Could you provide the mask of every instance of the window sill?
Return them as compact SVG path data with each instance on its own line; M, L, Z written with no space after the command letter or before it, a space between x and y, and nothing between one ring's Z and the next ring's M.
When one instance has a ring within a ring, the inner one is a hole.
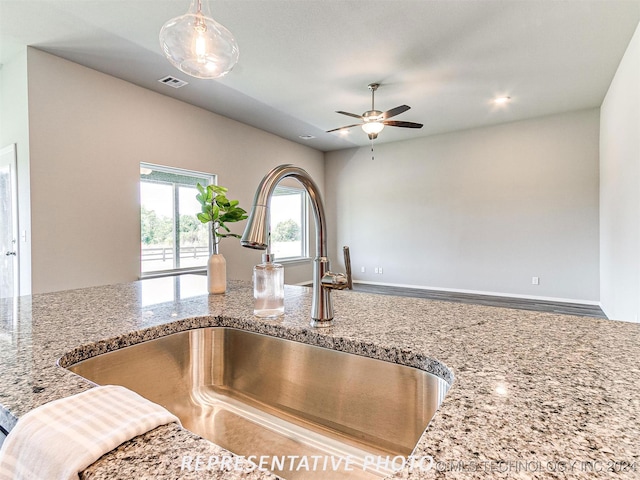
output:
M277 256L275 259L275 263L277 263L285 265L291 265L302 264L311 263L312 258L308 257L303 257L287 258L279 259Z
M172 276L176 276L184 274L206 274L206 266L201 268L197 268L181 270L177 270L163 271L143 273L139 277L140 280L152 278L156 278Z

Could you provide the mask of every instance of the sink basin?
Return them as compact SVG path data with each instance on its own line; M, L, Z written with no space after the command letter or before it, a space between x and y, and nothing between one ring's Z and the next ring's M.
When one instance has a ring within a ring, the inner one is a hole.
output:
M163 406L180 418L183 427L239 455L259 457L292 456L349 457L355 469L331 471L331 478L368 478L393 473L384 464L367 466L367 458L409 456L437 409L449 386L443 379L419 369L279 338L231 328L211 327L177 333L93 357L67 368L73 372L99 385L110 384L122 385ZM286 479L326 478L326 472L300 469L298 465L273 465L267 467Z

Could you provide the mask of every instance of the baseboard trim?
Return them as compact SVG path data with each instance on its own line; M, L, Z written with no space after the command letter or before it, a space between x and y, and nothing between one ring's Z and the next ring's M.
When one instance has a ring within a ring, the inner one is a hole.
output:
M600 301L594 301L578 299L571 299L555 297L550 297L516 294L512 294L497 292L447 288L433 287L418 285L375 282L358 280L354 280L353 283L373 285L416 289L434 291L472 294L490 296L502 297L531 300L558 302L596 306L602 307Z

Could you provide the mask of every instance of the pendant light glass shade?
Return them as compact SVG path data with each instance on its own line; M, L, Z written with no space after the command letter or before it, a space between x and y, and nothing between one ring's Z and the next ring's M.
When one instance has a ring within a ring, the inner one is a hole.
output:
M237 63L239 56L238 46L231 32L211 18L206 5L202 0L192 0L188 12L184 15L171 19L165 23L160 32L159 37L162 50L169 61L182 72L198 78L209 79L220 77L228 73Z

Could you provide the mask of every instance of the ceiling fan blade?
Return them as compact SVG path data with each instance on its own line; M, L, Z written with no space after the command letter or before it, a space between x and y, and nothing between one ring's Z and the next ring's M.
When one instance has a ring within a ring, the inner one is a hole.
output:
M385 112L380 117L384 120L392 117L402 113L410 109L411 108L407 105L403 105L396 107Z
M385 125L397 127L412 128L422 128L423 124L413 122L401 121L396 121L390 120L392 121L383 121L382 123Z
M330 133L335 131L342 130L353 127L363 125L361 124L354 124L346 126L345 126L326 131L326 133Z
M356 118L362 119L362 116L360 115L355 114L343 111L336 111L336 113L337 113L349 116Z

